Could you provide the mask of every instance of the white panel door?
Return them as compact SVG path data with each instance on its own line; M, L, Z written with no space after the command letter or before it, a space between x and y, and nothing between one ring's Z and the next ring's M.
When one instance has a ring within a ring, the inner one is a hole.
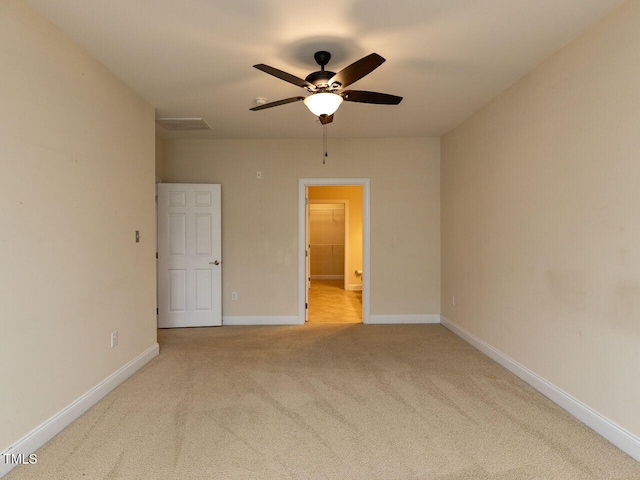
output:
M158 185L158 327L164 328L207 326L221 326L221 186L212 184L162 184Z

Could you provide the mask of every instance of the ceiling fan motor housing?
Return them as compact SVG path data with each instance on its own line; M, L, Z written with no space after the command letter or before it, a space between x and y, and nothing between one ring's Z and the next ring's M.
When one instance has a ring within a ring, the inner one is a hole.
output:
M316 62L321 68L321 70L309 74L305 79L307 82L312 84L318 88L337 88L341 85L329 85L328 82L335 74L335 72L327 71L323 68L327 65L331 58L330 52L324 51L319 51L314 54L314 58Z
M329 87L328 82L335 74L334 72L323 70L317 71L310 74L305 78L306 81L314 85L319 88L325 87Z

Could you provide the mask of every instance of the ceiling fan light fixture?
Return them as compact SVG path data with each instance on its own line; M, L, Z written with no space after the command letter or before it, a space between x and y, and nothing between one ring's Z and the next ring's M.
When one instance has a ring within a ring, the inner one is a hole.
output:
M316 116L326 115L328 116L334 114L342 103L343 99L340 95L333 93L324 92L320 93L316 93L308 96L303 100L308 109Z

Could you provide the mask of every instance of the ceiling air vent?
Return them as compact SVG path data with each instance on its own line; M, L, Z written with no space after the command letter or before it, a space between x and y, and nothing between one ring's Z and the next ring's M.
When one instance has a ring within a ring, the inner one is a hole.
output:
M167 130L176 131L212 130L203 118L161 118L156 120L156 122Z

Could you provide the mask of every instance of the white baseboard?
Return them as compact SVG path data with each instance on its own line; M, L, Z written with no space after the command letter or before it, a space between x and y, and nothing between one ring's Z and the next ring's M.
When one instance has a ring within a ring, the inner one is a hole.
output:
M597 412L574 397L554 385L456 324L441 316L441 324L523 380L579 420L640 463L640 438L634 435Z
M344 275L312 275L310 276L311 280L342 280L344 279Z
M362 291L362 284L348 284L346 290L351 291Z
M159 345L156 343L137 357L125 365L73 402L50 418L7 449L0 453L0 477L5 475L16 466L16 464L6 463L7 455L22 455L26 457L33 453L75 420L138 370L159 354Z
M418 315L370 315L368 324L436 324L440 323L440 315L416 314Z
M224 326L237 325L297 325L301 324L299 317L295 316L225 316L221 319Z

